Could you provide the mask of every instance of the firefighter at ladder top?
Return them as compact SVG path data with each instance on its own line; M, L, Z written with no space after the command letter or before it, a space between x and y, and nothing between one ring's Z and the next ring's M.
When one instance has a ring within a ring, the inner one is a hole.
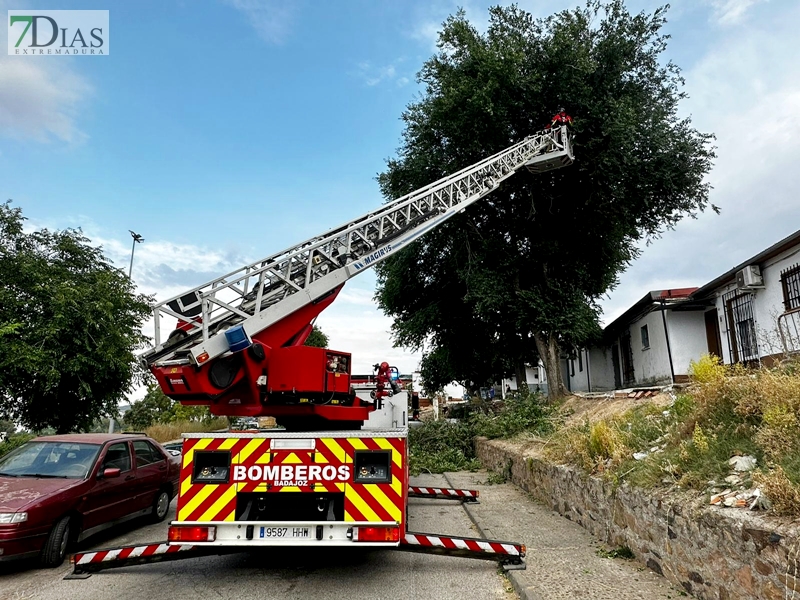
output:
M573 123L573 118L565 112L565 108L561 107L551 120L549 127L557 131L560 137L560 128L562 125L567 126L571 126ZM561 142L560 138L558 141Z

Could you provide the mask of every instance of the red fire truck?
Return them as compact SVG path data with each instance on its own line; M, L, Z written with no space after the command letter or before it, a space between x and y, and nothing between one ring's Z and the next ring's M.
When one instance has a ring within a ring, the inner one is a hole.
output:
M573 156L566 128L545 130L479 162L316 237L154 305L155 345L141 357L168 396L186 405L208 405L212 414L241 417L274 416L282 430L185 434L176 518L169 526L168 540L158 543L75 554L73 578L114 566L244 550L262 546L372 546L485 558L524 569L525 548L521 544L408 531L408 498L419 497L477 500L477 491L421 488L409 486L407 393L396 386L390 366L381 362L372 381L353 381L350 353L304 346L315 318L333 302L347 280L392 255L491 192L524 167L536 174L571 164Z

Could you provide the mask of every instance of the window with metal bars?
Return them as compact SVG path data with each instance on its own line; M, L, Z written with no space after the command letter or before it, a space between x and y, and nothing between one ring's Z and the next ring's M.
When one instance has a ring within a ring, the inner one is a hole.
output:
M753 295L749 293L740 294L737 290L723 296L727 324L729 348L733 362L746 362L758 359L758 348L753 307Z
M781 282L783 293L785 311L788 312L800 308L800 263L799 263L781 272Z

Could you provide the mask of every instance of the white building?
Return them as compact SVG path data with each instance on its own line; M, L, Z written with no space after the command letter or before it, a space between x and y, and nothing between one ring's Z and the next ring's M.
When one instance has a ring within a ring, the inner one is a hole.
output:
M540 391L547 394L547 381L546 372L543 364L540 360L536 366L526 365L526 382L530 391ZM502 391L502 396L505 396L505 392L509 387L513 392L519 389L515 376L503 379L501 383Z
M800 351L800 230L703 286L692 297L708 303L705 320L709 351L718 355L728 364L740 362L772 364L775 360Z
M577 350L564 363L566 385L572 391L599 391L687 382L690 363L708 352L721 357L724 363L769 364L789 354L800 352L800 230L701 287L651 291L605 328L603 343L597 347Z

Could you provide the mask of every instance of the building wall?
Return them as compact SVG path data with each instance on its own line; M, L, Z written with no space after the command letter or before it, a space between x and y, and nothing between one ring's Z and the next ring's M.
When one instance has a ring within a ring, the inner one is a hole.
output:
M690 362L696 361L704 354L708 352L708 344L705 329L704 311L667 311L667 319L674 369L676 376L688 375Z
M661 311L657 309L645 315L631 324L630 329L631 341L634 369L635 385L641 385L664 383L670 383L671 375L665 334ZM649 336L649 348L643 348L642 343L641 328L647 325Z
M592 348L588 351L589 373L591 381L591 391L607 391L615 389L612 356L610 348Z
M782 286L780 281L781 271L793 266L800 262L800 245L794 249L784 253L762 265L762 274L766 288L762 290L757 290L754 306L756 312L755 317L756 321L759 352L761 357L777 354L783 351L778 330L778 318L784 311Z
M566 369L563 373L565 379L565 383L570 391L574 392L579 391L583 392L590 391L591 380L586 349L581 349L576 352L576 357L562 362L562 370L566 364Z
M608 391L614 389L614 377L610 348L595 348L587 349L583 348L577 353L575 359L568 359L562 362L562 368L571 392L585 392Z
M780 279L782 270L789 268L800 262L800 244L798 246L760 265L765 288L749 291L753 296L753 308L759 357L763 358L780 353L783 349L781 345L777 322L779 316L784 312L782 287ZM733 362L731 353L724 306L723 296L736 289L735 282L721 287L715 291L717 309L720 320L720 330L723 358L724 362L729 364Z
M657 308L651 312L637 319L629 325L634 372L634 386L669 384L672 376L661 310ZM673 361L676 376L687 376L690 361L695 360L708 351L705 330L703 311L677 312L666 309L666 315ZM614 375L611 346L600 348L592 348L589 355L591 391L604 391L614 389ZM576 391L585 391L589 389L585 382L585 374L576 372L576 377L571 379L572 389ZM648 330L649 348L643 347L641 329L645 324ZM618 341L621 353L623 345Z

